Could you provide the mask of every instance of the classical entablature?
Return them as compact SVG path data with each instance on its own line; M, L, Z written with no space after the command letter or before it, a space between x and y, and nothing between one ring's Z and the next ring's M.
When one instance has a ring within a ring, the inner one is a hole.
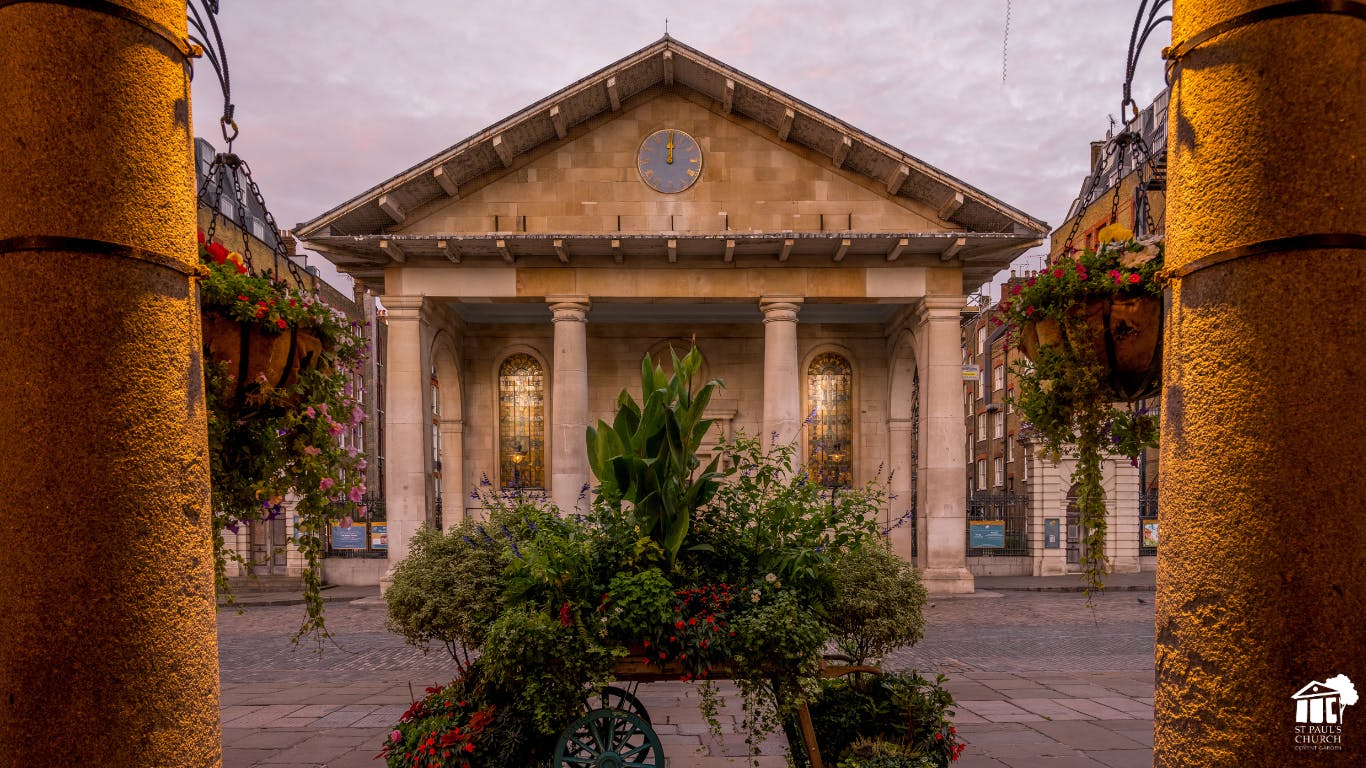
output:
M385 294L385 269L394 266L609 267L620 264L707 267L822 266L955 268L968 286L981 283L1047 234L1048 225L832 116L673 39L666 37L493 125L298 227L299 237L374 291ZM646 134L673 128L697 138L703 157L700 181L679 194L663 195L642 183L635 156Z

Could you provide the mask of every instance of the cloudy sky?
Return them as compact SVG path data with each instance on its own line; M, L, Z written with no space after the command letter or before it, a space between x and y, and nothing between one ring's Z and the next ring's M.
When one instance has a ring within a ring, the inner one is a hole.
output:
M887 142L1057 227L1087 172L1089 142L1103 137L1120 105L1125 56L1138 0L825 0L663 2L658 0L469 2L457 0L229 0L220 17L241 133L234 147L248 161L277 220L286 227L313 217L516 111L663 36L666 17L670 35ZM195 131L220 147L221 91L206 60L198 62L194 86ZM1155 33L1140 63L1135 99L1144 107L1161 89L1160 48L1170 41L1169 26Z

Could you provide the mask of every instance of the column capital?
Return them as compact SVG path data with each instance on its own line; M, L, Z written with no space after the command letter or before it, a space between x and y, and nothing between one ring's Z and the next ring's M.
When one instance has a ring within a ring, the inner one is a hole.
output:
M760 299L760 309L764 316L763 322L766 324L770 322L796 322L798 313L804 301L804 297L792 296L767 296Z
M546 295L546 301L553 314L553 322L585 322L587 313L591 307L591 303L588 297L584 295Z
M425 296L395 295L380 296L380 302L385 308L387 317L394 319L415 320L419 319L425 300Z
M935 320L953 319L957 321L966 305L965 299L961 296L929 296L922 298L915 311L916 322L920 324Z

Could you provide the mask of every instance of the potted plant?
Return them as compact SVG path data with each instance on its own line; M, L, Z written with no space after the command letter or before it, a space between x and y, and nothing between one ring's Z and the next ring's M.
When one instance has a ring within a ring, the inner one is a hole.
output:
M1112 224L1100 230L1098 247L1062 256L1037 275L1008 286L999 307L1026 358L1014 367L1021 387L1015 401L1043 449L1056 458L1064 452L1075 454L1078 463L1071 479L1079 487L1077 501L1084 538L1081 557L1086 572L1088 597L1101 587L1106 565L1104 550L1106 524L1101 462L1106 452L1134 458L1157 442L1157 421L1143 409L1134 409L1133 401L1155 394L1160 386L1162 318L1160 275L1163 264L1162 240L1139 241L1122 225Z
M252 275L241 255L199 233L200 255L207 272L200 291L203 325L216 578L219 589L229 595L225 566L229 559L245 565L249 561L227 548L223 533L252 522L270 520L283 513L285 497L294 499L296 520L294 542L306 561L304 579L307 617L296 638L316 630L322 637L321 562L329 520L363 512L365 458L344 444L344 432L364 418L354 382L365 350L359 327L311 293L276 280L272 275Z

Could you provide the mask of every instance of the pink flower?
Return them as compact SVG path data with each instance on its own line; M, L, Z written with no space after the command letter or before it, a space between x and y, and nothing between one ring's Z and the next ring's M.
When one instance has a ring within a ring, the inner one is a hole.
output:
M363 409L358 405L354 405L352 411L350 422L353 424L358 424L365 419L365 414Z
M305 409L303 413L310 418L314 418L317 415L313 407L309 405L309 407Z
M363 499L365 489L363 484L354 487L349 491L348 496L349 500L354 503L358 503Z
M393 730L390 735L392 741L397 742L401 740L402 733L398 730Z
M336 422L329 419L329 434L333 436L340 435L344 430L344 426Z
M315 456L319 455L322 451L318 448L313 446L306 446L303 450L304 453L309 456Z
M329 414L328 413L328 407L327 403L323 402L324 403L318 403L316 407L319 412L325 415Z
M319 490L323 491L327 491L335 485L335 480L330 477L324 477L320 482Z
M362 458L358 461L357 466L358 471L364 471L368 465L366 460Z

